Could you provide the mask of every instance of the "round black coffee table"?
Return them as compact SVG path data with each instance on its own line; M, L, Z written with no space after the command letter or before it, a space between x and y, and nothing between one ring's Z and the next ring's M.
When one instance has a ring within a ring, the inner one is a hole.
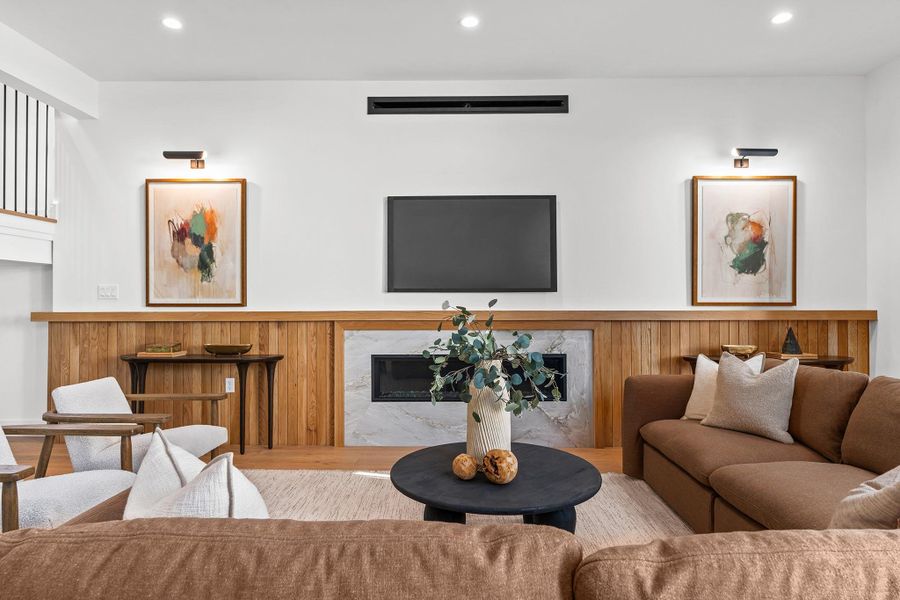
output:
M517 477L510 484L502 485L491 484L480 472L472 481L459 480L452 472L452 459L466 450L465 443L451 443L418 450L400 459L391 470L390 477L397 490L412 499L425 504L423 520L465 523L467 513L493 515L522 515L525 523L551 525L574 533L576 524L575 506L591 498L599 491L602 481L599 471L588 462L569 453L552 448L522 443L512 443L512 451L517 457L519 465Z

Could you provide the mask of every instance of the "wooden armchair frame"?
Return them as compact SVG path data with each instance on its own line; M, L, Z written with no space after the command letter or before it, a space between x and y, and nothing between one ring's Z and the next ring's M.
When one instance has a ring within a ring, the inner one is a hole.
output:
M45 477L54 440L57 435L102 436L119 436L121 440L120 452L121 468L132 472L132 456L131 435L143 432L143 425L132 423L119 424L72 423L60 424L24 425L3 426L3 430L6 435L44 436L44 440L38 463L37 469L29 465L0 465L0 482L2 489L0 496L2 503L0 522L3 532L10 531L18 528L19 521L18 510L18 493L17 482L34 474L35 478Z
M134 406L139 406L142 412L130 413L58 413L54 411L45 412L42 417L45 422L53 424L132 424L138 428L132 435L143 433L145 424L161 427L172 420L172 415L165 413L142 413L144 401L210 402L210 425L219 426L219 402L227 399L227 393L209 393L207 394L127 394L126 399ZM42 461L39 461L36 477L42 477L46 472L46 465L52 452L53 440L48 441L45 437L45 442L41 452L41 460L46 456L42 471ZM123 437L122 444L127 444L129 455L131 451L131 440ZM217 456L217 448L210 452L210 458ZM72 435L86 435L84 434L68 434Z

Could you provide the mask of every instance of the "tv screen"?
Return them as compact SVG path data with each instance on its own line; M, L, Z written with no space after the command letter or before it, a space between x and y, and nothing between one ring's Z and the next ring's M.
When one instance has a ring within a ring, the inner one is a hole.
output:
M556 264L556 196L440 196L436 197L389 197L387 210L388 236L388 292L553 292L557 291Z

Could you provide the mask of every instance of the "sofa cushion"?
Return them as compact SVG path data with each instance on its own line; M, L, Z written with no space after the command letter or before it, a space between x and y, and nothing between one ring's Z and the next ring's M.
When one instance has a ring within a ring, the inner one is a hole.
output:
M850 417L869 381L866 374L805 366L801 366L797 373L789 426L788 430L795 440L813 449L833 462L839 462L841 458L841 444Z
M799 462L771 462L765 463L732 465L718 469L710 475L710 483L716 493L746 515L770 529L826 529L837 506L854 487L874 476L871 472L848 465L829 463Z
M793 443L793 439L787 431L789 423L796 373L800 362L796 359L791 359L784 364L763 373L756 373L748 364L725 352L720 361L715 400L708 415L701 423L707 426L725 428L757 435L785 443Z
M900 532L839 530L823 531L760 531L674 537L639 546L623 546L606 548L588 556L578 569L575 580L575 600L618 600L675 599L708 600L748 598L767 598L817 600L831 600L843 598L888 599L900 596Z
M582 558L581 546L573 535L555 528L531 525L468 526L444 523L407 521L307 522L284 520L184 519L143 519L60 527L54 530L19 530L0 536L0 587L4 598L213 598L320 599L477 598L572 599L574 573Z
M870 382L850 418L842 444L842 458L843 462L880 474L889 471L900 464L900 380L886 377L878 377Z
M736 464L781 461L803 461L826 462L825 458L801 444L786 444L749 434L729 430L702 426L697 420L657 420L642 427L640 431L644 440L703 484L709 485L709 475L721 467Z
M900 527L900 466L861 484L852 490L837 506L830 523L830 528L875 529L895 529Z
M713 405L716 395L719 367L718 363L710 359L705 354L701 354L696 358L694 384L683 418L701 420L708 415ZM745 363L757 374L761 373L764 365L765 353L760 353L746 360Z

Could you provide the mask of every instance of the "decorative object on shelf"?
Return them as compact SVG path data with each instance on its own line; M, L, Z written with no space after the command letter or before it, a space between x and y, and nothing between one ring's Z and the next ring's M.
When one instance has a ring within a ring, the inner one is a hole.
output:
M746 359L753 355L757 350L759 346L753 345L731 344L722 344L720 348L722 352L726 352L738 357Z
M440 333L445 322L449 322L457 329L445 340L439 338L421 354L433 363L429 368L435 373L430 391L432 404L442 400L445 388L452 386L459 390L461 400L467 403L467 453L480 462L489 451L494 449L507 450L511 448L511 414L518 416L527 410L536 408L541 400L551 397L557 401L561 396L556 378L565 375L545 366L542 353L528 350L534 337L528 333L513 332L514 342L507 347L496 340L493 330L494 314L489 315L482 330L476 315L462 306L456 306L454 313L440 322L437 329ZM462 368L444 374L449 358L457 358L467 365ZM448 310L451 306L446 300L441 308ZM498 300L489 301L488 307L492 309Z
M453 473L459 478L463 480L470 480L474 478L478 470L478 464L474 457L463 453L455 457L452 464Z
M211 354L218 356L232 356L241 355L249 352L253 345L254 344L217 344L209 343L204 345L204 349Z
M171 358L185 356L187 355L187 351L183 350L176 351L168 352L144 351L137 352L137 356L143 358L153 357L156 358Z
M750 165L749 156L775 157L778 153L778 149L770 148L733 148L731 153L734 158L733 164L735 168L749 168Z
M495 484L504 485L509 483L516 477L518 470L518 462L516 457L510 450L500 449L493 449L484 456L482 465L485 476L491 482Z
M145 346L144 352L151 353L167 353L178 352L182 350L182 345L179 341L174 343L163 343L149 344Z
M781 349L781 354L796 355L803 354L801 347L797 339L792 327L789 327L787 331L786 336Z
M709 305L796 306L796 176L718 177L694 176L693 181L693 232L692 305Z
M820 358L819 354L809 353L795 353L773 352L767 352L766 357L781 360L787 360L792 358L796 358L802 360L816 360ZM825 362L836 363L846 357L822 357L825 359L831 359L827 361L823 361L823 366ZM849 364L852 360L852 358L849 362L845 362L844 364ZM833 369L838 367L829 367Z
M146 305L151 306L246 306L246 179L147 179L146 188Z

